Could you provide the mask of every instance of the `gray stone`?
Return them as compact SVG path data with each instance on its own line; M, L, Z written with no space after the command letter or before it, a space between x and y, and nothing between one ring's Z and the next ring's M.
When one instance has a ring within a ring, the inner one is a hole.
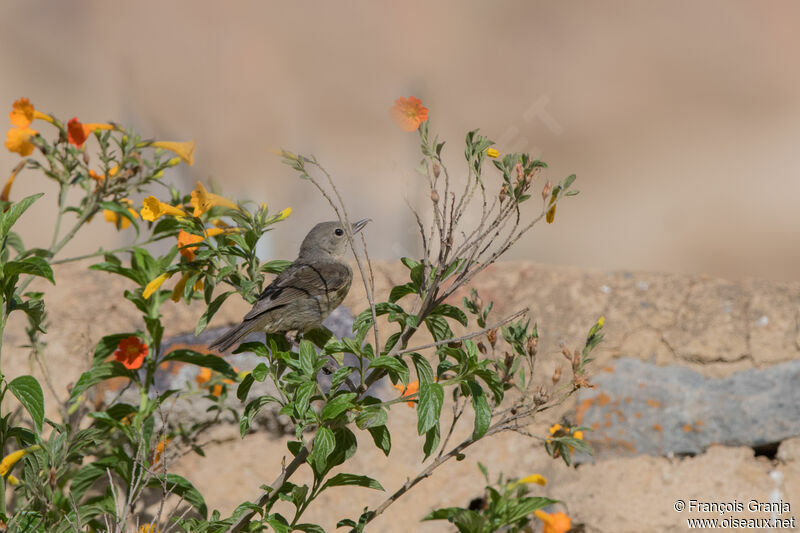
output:
M708 378L684 366L657 366L635 359L623 358L592 380L597 388L581 390L578 400L577 424L594 429L584 437L594 446L595 458L642 454L659 455L701 454L712 444L758 447L776 444L785 439L800 436L800 359L766 368L741 371L721 379ZM575 459L586 461L587 457Z

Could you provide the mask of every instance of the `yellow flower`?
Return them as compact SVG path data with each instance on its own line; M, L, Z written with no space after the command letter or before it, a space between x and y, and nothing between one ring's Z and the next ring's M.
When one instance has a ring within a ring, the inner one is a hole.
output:
M23 169L25 165L25 161L22 161L15 167L0 194L0 200L5 201L9 201L10 191L15 179L19 172Z
M597 324L597 325L600 329L601 328L604 326L605 318L606 317L602 316L598 319Z
M292 212L292 208L291 207L287 207L279 213L277 218L276 221L284 220L285 219L290 216Z
M544 524L543 533L566 533L571 527L571 518L562 512L550 514L538 509L533 512Z
M142 295L145 299L149 299L150 296L158 290L165 281L171 277L175 273L163 273L152 280L147 284L144 290Z
M131 224L131 220L121 216L116 212L105 208L104 213L105 220L116 225L118 229L127 229ZM139 215L136 210L132 209L133 203L130 199L125 198L120 200L121 203L128 206L128 210L131 214L132 217L138 219Z
M40 445L34 445L27 448L13 452L5 456L0 463L0 476L6 476L8 473L18 461L30 453L40 449Z
M175 286L172 293L171 298L173 302L179 302L184 292L186 284L188 280L193 274L192 272L186 272ZM196 281L193 287L194 290L198 290L198 284ZM202 290L202 280L197 280L201 283L200 287Z
M141 214L142 218L147 221L154 221L164 215L167 215L179 217L184 217L188 216L187 213L180 209L169 204L162 202L153 196L149 196L144 199Z
M577 439L579 440L583 440L583 432L581 431L575 431L572 435L572 437Z
M195 190L191 192L191 205L194 207L193 216L198 217L205 213L213 207L217 206L221 206L234 209L238 209L237 205L231 201L221 196L208 192L201 182L197 182Z
M9 151L17 153L24 157L30 155L34 149L34 144L30 141L31 137L37 135L38 131L26 127L24 128L12 128L8 130L5 145Z
M151 146L168 150L173 152L181 158L184 161L191 166L193 165L193 154L196 147L196 142L194 140L187 142L176 142L160 141L152 142Z
M26 128L31 124L34 119L39 119L44 120L52 124L54 123L53 118L46 114L37 111L27 98L23 97L13 103L12 110L9 115L11 124L19 128Z
M139 526L138 533L161 533L161 531L156 525L152 524L145 524L147 525L143 525Z
M488 148L486 154L487 156L491 158L495 158L499 157L500 154L498 150L494 148Z
M549 429L550 434L553 435L558 431L562 429L562 426L559 424L557 423L552 426Z
M7 479L8 479L9 484L16 487L16 485L17 487L20 483L19 479L12 475L9 475Z
M547 485L547 479L543 476L539 474L532 474L522 478L517 481L516 484L530 484L534 483L543 486Z

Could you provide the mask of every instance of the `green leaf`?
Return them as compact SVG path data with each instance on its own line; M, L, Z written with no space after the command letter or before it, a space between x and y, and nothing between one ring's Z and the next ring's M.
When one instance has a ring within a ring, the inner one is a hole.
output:
M293 530L298 531L302 531L306 533L326 533L324 529L320 526L316 524L306 523L302 523L300 524L296 524L293 526Z
M329 487L344 486L359 486L383 491L385 490L378 481L368 476L345 473L339 473L332 477L323 485L322 490Z
M435 341L441 341L453 338L454 336L446 320L440 316L432 315L425 319L425 324Z
M179 349L171 352L162 358L161 362L172 361L178 361L195 365L209 368L224 375L228 378L233 379L237 378L237 373L233 369L225 360L218 356L211 354L202 354L193 350L183 349Z
M95 463L90 463L80 468L71 480L69 494L72 501L79 502L87 490L101 477L106 476L106 467Z
M227 298L231 295L235 293L235 291L229 291L221 294L214 299L200 318L195 330L195 335L199 335L204 330L211 319L216 313Z
M242 353L253 353L260 357L269 357L269 350L267 346L263 343L259 342L246 342L241 344L231 353L235 354Z
M475 412L474 428L472 438L474 440L480 439L485 434L489 427L492 415L489 405L484 392L480 385L475 380L470 380L468 384L471 392L473 408Z
M8 385L9 389L25 408L31 416L38 433L41 433L44 419L44 398L42 389L40 383L32 376L26 375L15 378Z
M335 437L333 431L325 426L319 428L314 439L313 448L309 458L309 462L316 472L320 473L326 471L327 461L328 457L332 454L336 446Z
M390 433L387 427L384 425L382 426L368 427L367 429L371 435L376 446L383 451L383 452L387 457L389 455L391 448L391 438Z
M438 424L441 414L444 396L444 390L442 386L437 383L430 383L420 382L419 400L417 408L418 420L418 434L422 435Z
M517 502L512 504L508 507L504 522L504 524L512 524L536 510L558 503L558 500L554 500L546 497L524 497Z
M415 294L417 291L415 287L410 282L405 284L396 286L391 289L389 297L389 302L393 303L405 296L411 294Z
M415 367L415 368L420 384L425 383L430 383L434 381L434 373L432 367L425 357L415 352L409 354Z
M303 371L304 374L312 377L316 374L315 369L317 358L317 354L313 344L309 341L304 339L300 341L299 350L299 359L300 367Z
M37 257L29 257L21 261L10 261L3 266L3 272L5 277L21 274L25 274L34 276L43 277L55 285L52 269L45 259Z
M371 361L368 368L382 368L395 373L406 386L409 381L409 370L406 363L400 359L393 357L385 356L381 356Z
M201 493L187 480L181 476L169 473L165 479L163 475L155 476L148 481L148 486L160 488L164 485L168 493L177 495L194 507L201 516L205 519L207 516L207 507Z
M3 240L8 234L11 228L22 214L39 198L45 193L38 193L22 199L18 202L11 204L5 212L0 214L0 240Z
M252 373L245 375L240 384L238 385L236 394L238 399L243 402L247 397L249 393L250 389L255 381L255 380Z
M274 274L279 274L291 265L292 262L287 260L272 260L262 264L259 269L263 272Z
M253 369L251 374L256 381L261 382L265 381L268 374L268 368L264 363L260 363Z
M388 418L388 415L386 411L383 407L377 406L379 407L373 407L365 408L360 412L356 418L356 424L361 429L366 429L372 427L385 425Z
M316 382L305 382L298 387L296 393L295 408L299 416L302 417L308 411L312 395L313 395L317 388Z
M561 185L562 189L566 190L567 189L568 189L575 180L576 179L576 175L575 174L571 174L571 175L564 179Z
M94 385L108 379L115 377L124 377L133 378L134 374L120 363L116 361L109 361L104 363L97 365L82 374L71 391L70 402L74 401L81 394Z
M467 326L468 322L467 316L462 310L457 307L447 304L441 304L432 311L432 314L437 315L442 315L456 320L464 326Z
M279 403L277 398L268 395L264 395L250 401L245 408L245 409L240 420L240 433L243 438L249 429L256 414L266 405L270 403Z
M321 412L321 418L324 420L329 420L334 419L353 406L352 401L357 395L351 392L345 392L336 396L327 403L323 408Z
M437 448L439 444L440 440L440 427L437 420L437 424L427 431L425 441L423 447L423 451L425 455L424 460L428 458Z

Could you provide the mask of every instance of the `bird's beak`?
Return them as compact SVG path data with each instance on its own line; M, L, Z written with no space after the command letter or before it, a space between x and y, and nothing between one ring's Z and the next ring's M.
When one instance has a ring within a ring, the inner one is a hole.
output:
M371 219L362 219L352 224L352 234L356 234L357 233L365 227L367 223L371 221Z

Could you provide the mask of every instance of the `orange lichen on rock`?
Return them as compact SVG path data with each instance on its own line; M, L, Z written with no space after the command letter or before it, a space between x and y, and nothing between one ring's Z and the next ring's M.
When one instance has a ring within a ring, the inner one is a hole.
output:
M660 402L652 398L649 398L647 401L648 406L655 408L657 408L661 406Z
M660 432L663 432L663 427L659 424L655 424L652 426L653 430Z

